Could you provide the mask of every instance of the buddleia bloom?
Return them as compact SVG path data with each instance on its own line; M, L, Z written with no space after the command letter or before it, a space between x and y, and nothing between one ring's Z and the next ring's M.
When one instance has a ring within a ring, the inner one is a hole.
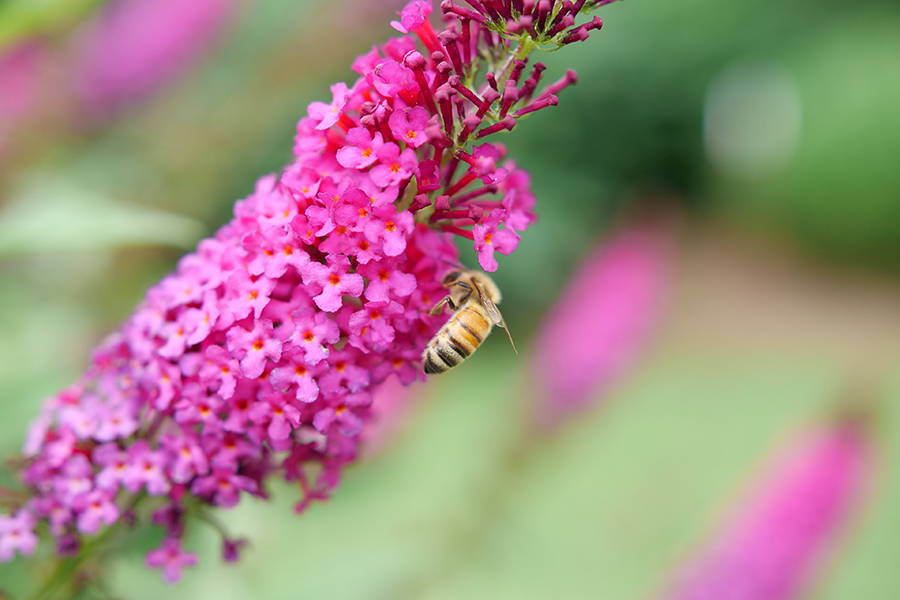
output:
M711 600L725 598L736 600L786 600L797 598L814 577L825 555L834 544L834 539L859 503L866 481L872 472L872 447L865 428L858 420L844 420L810 432L793 443L779 458L769 474L751 490L750 496L705 551L700 553L661 597L667 600Z
M406 385L421 377L420 352L445 319L428 313L442 294L441 277L458 260L454 236L472 241L484 270L497 269L496 252L511 253L534 216L528 176L506 157L503 146L486 140L514 128L519 119L557 103L557 94L576 79L571 72L542 88L544 65L526 62L531 51L581 41L601 25L598 18L577 26L575 19L598 3L540 1L442 3L443 30L432 29L429 2L410 2L392 25L404 35L372 49L353 63L356 80L332 85L329 100L312 103L296 127L293 161L277 174L260 178L252 194L236 203L232 220L180 261L175 272L153 287L126 323L102 343L82 379L49 400L29 432L22 478L31 497L1 522L0 559L33 550L33 528L42 523L70 552L79 539L141 514L136 504L150 504L152 522L166 530L163 545L149 554L146 562L172 580L197 559L181 543L192 514L210 507L234 507L246 494L264 497L271 477L282 477L299 487L298 511L332 493L345 466L356 458L362 429L370 418L373 389L392 374ZM240 545L226 538L223 554L233 560Z
M107 4L81 33L81 38L74 48L74 57L71 67L74 91L84 108L94 116L105 116L148 94L204 51L227 24L237 9L236 0L125 0Z
M552 430L600 399L604 391L625 374L645 345L665 299L673 234L672 227L654 215L654 219L632 220L621 226L589 252L578 268L537 331L533 369L537 393L533 413L534 423L540 430Z

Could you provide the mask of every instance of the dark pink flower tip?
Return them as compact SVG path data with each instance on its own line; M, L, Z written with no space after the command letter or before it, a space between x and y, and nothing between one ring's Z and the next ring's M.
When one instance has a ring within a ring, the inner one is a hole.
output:
M224 538L222 544L222 557L225 562L232 563L236 562L240 559L240 555L244 547L248 544L248 540L241 538L236 539Z

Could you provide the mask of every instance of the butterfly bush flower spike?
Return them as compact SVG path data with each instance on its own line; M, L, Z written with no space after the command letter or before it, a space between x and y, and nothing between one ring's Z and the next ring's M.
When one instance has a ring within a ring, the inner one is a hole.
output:
M22 121L27 119L35 113L35 107L39 104L42 87L42 72L48 58L46 49L39 40L28 40L0 50L0 123L0 156L6 152L14 135L21 125Z
M99 115L115 111L132 101L145 95L163 83L206 49L230 21L237 8L237 0L123 0L104 7L98 18L85 29L81 45L74 49L73 82L76 93L86 108Z
M870 444L864 427L855 422L838 422L829 427L823 427L797 440L781 455L765 478L754 486L746 503L715 537L707 550L697 557L662 597L666 600L788 600L797 597L812 580L825 554L835 542L834 538L858 504L872 465Z
M509 1L462 5L447 0L441 5L443 30L432 28L430 2L411 2L393 25L403 34L355 60L356 81L333 85L329 101L313 103L297 125L293 159L279 174L261 177L252 194L236 203L232 220L180 261L176 270L151 289L133 315L98 348L89 367L77 383L49 399L28 434L22 479L28 498L0 519L0 559L33 552L38 528L74 548L81 537L99 533L125 519L162 528L164 543L147 555L145 563L173 582L198 559L182 545L185 531L202 520L195 513L234 506L248 495L266 498L269 481L280 476L299 489L298 511L328 497L340 480L342 469L358 457L362 431L372 418L372 394L388 377L408 384L421 377L420 352L446 318L428 313L444 292L440 279L458 260L454 237L476 245L483 268L497 269L495 252L510 253L535 217L528 176L511 161L495 137L514 128L519 119L556 103L556 96L573 78L541 88L542 63L528 64L533 50L560 48L598 27L575 24L595 2ZM223 532L223 557L235 561L242 544Z
M584 259L539 328L536 339L533 370L538 383L534 416L536 424L542 429L550 430L587 407L603 389L621 377L643 347L664 301L669 267L668 253L671 246L671 231L659 223L637 225L633 223L619 228L606 240L597 245Z

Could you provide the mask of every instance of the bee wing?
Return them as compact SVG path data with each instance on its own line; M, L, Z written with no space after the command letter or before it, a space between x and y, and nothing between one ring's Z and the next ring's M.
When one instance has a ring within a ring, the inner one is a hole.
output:
M517 350L511 334L499 309L493 301L489 298L483 292L478 284L472 281L475 290L479 297L480 303L485 309L489 317L494 324L504 329L511 345L517 355Z

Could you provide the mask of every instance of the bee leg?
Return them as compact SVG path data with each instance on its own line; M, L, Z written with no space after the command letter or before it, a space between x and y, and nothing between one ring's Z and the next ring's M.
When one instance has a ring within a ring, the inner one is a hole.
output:
M452 300L450 296L448 295L438 302L429 312L430 315L436 315L440 313L443 309L444 305L448 305L452 308L454 308Z

